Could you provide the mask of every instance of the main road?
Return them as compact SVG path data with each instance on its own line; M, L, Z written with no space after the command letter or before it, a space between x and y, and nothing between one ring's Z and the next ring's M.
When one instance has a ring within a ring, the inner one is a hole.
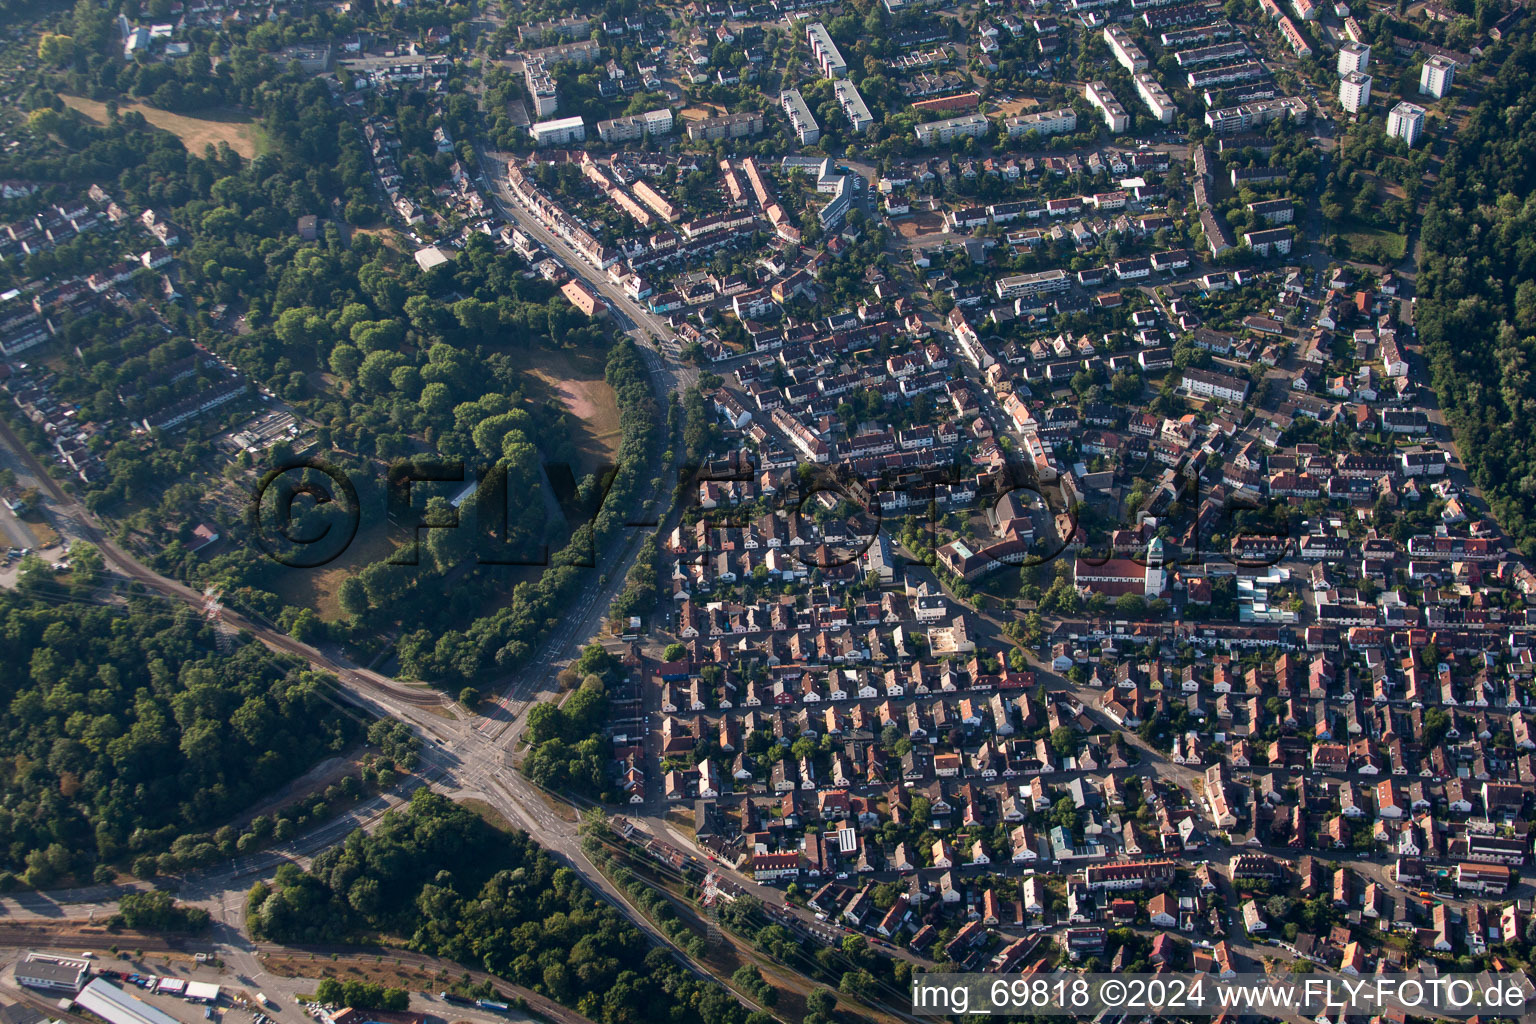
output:
M528 667L506 680L492 713L484 718L445 711L447 701L356 665L344 657L296 640L269 623L223 608L216 612L225 624L247 632L272 649L291 654L334 676L347 700L373 714L410 723L424 740L418 780L454 798L478 798L538 839L551 853L581 875L596 893L639 927L653 943L673 950L684 965L702 979L710 977L657 928L589 860L581 848L576 825L556 802L508 766L527 716L513 713L531 700L555 698L557 669L597 632L639 548L644 530L629 528L597 554L590 582ZM309 854L334 843L354 827L369 827L402 798L384 797L312 832L290 846L189 879L177 895L187 903L206 907L217 921L220 944L232 962L259 973L250 938L242 932L243 893L255 879L266 877L283 861L306 863ZM169 600L208 613L208 596L153 571L113 542L88 511L61 488L7 425L0 421L0 440L14 451L49 495L51 513L65 534L95 544L108 568L130 592ZM665 324L614 287L599 269L584 278L608 300L620 322L637 342L659 401L696 383L699 371L685 364ZM109 912L123 892L139 886L107 886L0 901L0 910L17 920L65 917L67 905L92 913ZM583 265L578 256L511 200L501 177L492 195L505 216L561 257L574 270ZM664 468L652 501L659 502L677 482L676 464ZM754 1011L763 1007L738 992L735 996Z

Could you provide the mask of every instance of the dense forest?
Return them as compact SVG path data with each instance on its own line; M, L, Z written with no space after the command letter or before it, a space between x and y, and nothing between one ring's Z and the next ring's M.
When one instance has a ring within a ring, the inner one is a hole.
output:
M246 917L254 935L281 942L332 941L360 934L382 932L405 937L413 949L478 967L573 1007L600 1024L640 1024L657 1020L682 1024L767 1024L771 1017L748 1014L721 985L704 982L682 969L666 950L650 949L641 933L524 833L504 833L439 794L419 789L406 810L388 814L375 833L353 832L343 844L318 856L308 873L286 864L271 884L252 887Z
M1467 467L1503 525L1527 558L1536 557L1536 377L1536 164L1536 43L1528 30L1521 33L1503 58L1488 61L1498 72L1450 147L1422 221L1423 252L1415 321L1436 387Z
M189 608L174 609L150 600L133 600L127 608L44 603L6 592L0 598L0 736L6 767L0 790L0 883L45 886L70 875L111 879L108 863L134 859L136 873L154 874L157 855L193 829L218 827L262 795L294 778L319 759L360 739L361 722L333 706L320 676L250 640L226 641L222 653L213 627Z

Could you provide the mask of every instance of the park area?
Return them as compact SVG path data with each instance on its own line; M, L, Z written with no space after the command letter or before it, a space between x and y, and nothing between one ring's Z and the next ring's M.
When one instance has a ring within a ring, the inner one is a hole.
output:
M254 120L247 115L225 110L209 117L196 117L173 113L132 101L120 101L118 105L119 115L134 112L142 115L149 123L178 136L190 153L201 155L207 146L224 142L241 157L249 159L264 148L265 140ZM75 96L66 95L61 98L70 107L102 125L109 121L105 103Z

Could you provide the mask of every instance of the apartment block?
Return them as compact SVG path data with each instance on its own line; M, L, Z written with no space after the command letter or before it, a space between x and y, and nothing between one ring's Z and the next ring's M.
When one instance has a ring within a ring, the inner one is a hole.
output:
M1402 101L1395 105L1389 113L1387 121L1387 134L1392 137L1403 139L1411 149L1423 133L1426 111L1422 106L1406 101Z
M1455 61L1440 55L1435 55L1427 59L1421 70L1419 92L1437 99L1444 97L1451 89L1457 65Z
M1033 131L1042 136L1047 136L1072 132L1077 129L1077 114L1071 107L1064 107L1055 110L1034 112L1007 117L1004 122L1009 138L1014 139L1019 138Z
M572 142L585 141L585 126L582 117L576 116L534 123L530 130L536 146L566 145Z
M989 129L990 124L987 118L980 114L973 114L917 125L914 130L918 143L925 146L946 144L958 138L984 136Z
M1371 76L1356 71L1341 76L1339 88L1339 102L1343 109L1350 113L1357 113L1369 106L1372 80Z
M1371 54L1371 47L1366 44L1351 41L1347 41L1340 46L1337 61L1337 71L1340 76L1353 72L1364 73L1369 63Z
M817 21L807 26L807 41L823 77L831 79L839 78L846 74L848 65L822 22Z
M1094 81L1085 86L1084 95L1091 104L1099 110L1112 134L1117 134L1126 131L1129 125L1129 116L1104 81Z
M726 139L744 137L761 133L764 128L764 118L761 112L750 111L705 118L691 122L687 128L687 135L690 141L716 141Z
M821 130L802 94L798 89L781 92L780 101L798 141L803 146L814 145L819 139Z
M524 64L525 86L532 100L535 117L547 117L556 112L558 105L558 95L554 79L548 72L542 60L535 58L526 58Z
M1149 61L1124 28L1112 24L1104 29L1103 36L1116 60L1133 74L1149 68Z
M1147 72L1142 72L1134 76L1137 93L1154 116L1163 124L1171 123L1177 110L1176 104L1153 75Z
M850 80L840 79L834 83L834 95L850 123L853 132L861 134L872 124L874 119L863 98Z

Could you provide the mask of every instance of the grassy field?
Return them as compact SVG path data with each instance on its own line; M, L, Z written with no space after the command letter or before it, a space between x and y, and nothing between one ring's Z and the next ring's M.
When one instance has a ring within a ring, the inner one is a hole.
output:
M1340 225L1339 233L1348 240L1353 258L1369 258L1366 254L1376 250L1384 249L1392 262L1402 259L1406 251L1407 238L1403 234L1353 222Z
M581 474L589 473L600 463L611 462L617 451L620 438L619 413L614 392L604 379L604 359L600 354L539 348L525 353L527 362L524 368L548 393L544 396L560 402L581 425L574 439L579 455Z
M191 154L202 155L206 146L225 142L235 152L247 159L266 148L266 141L260 130L248 115L225 111L211 117L196 117L168 112L132 101L119 101L119 113L137 112L152 124L178 136ZM66 95L61 98L70 107L99 123L105 124L107 120L105 103L79 97Z
M384 518L364 515L355 538L339 558L323 566L312 568L283 568L272 588L287 604L311 608L324 619L334 621L344 617L338 600L339 588L345 579L373 563L388 558L395 546ZM400 567L399 572L414 572L412 567Z

